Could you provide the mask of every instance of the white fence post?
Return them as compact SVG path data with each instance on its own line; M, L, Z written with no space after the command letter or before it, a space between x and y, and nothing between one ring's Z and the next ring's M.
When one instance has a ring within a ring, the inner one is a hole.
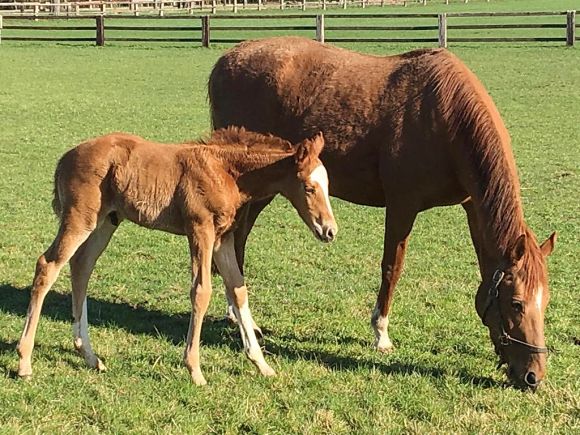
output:
M238 5L237 0L233 0L233 12L236 13L238 12Z
M442 13L438 15L438 37L439 47L447 48L447 15L446 13Z
M1 14L0 17L0 45L1 43L2 28L3 26L3 18Z
M320 14L322 15L316 15L316 40L319 42L324 43L325 41L325 32L324 19L324 15Z

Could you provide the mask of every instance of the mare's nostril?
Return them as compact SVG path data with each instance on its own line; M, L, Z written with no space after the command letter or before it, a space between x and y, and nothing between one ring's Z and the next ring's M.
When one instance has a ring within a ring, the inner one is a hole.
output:
M531 387L536 387L538 383L536 376L534 372L531 371L527 373L524 380L525 380L526 384L530 386Z

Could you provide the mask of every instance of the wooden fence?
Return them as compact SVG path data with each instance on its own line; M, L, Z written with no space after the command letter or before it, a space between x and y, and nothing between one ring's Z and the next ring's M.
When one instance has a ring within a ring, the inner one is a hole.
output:
M236 14L239 10L288 9L320 9L358 7L363 8L374 6L386 6L393 5L406 6L412 3L427 5L427 0L266 0L125 0L97 1L93 0L69 1L51 0L53 1L24 1L14 2L0 1L0 14L32 15L37 16L47 15L66 16L95 15L96 12L103 15L122 14L131 14L137 16L144 14L156 14L160 16L167 14L192 14L196 11L210 11L213 15L219 10L230 10ZM442 4L457 3L468 3L469 0L429 0L430 3L438 2Z
M277 35L306 30L320 42L342 42L435 43L444 48L450 43L491 42L563 42L572 47L580 38L576 36L576 11L561 12L443 13L439 14L359 14L355 15L339 14L317 15L265 15L251 16L227 15L190 17L174 16L165 16L163 20L174 19L185 20L193 24L184 26L156 25L125 26L109 25L117 18L135 20L160 19L152 16L129 17L125 16L82 16L77 18L83 21L92 21L93 25L67 25L7 24L11 20L21 20L25 18L33 20L52 21L63 18L51 16L40 17L0 16L0 41L17 41L94 42L99 46L104 46L106 41L145 42L185 42L198 43L207 48L212 43L236 43L248 38L247 33L253 31L275 31ZM481 30L484 29L562 29L562 36L474 37L461 37L449 36L449 31L462 30ZM562 16L566 18L565 22L560 23L480 24L452 24L453 18L478 17L513 17ZM250 20L274 20L278 21L311 20L310 24L288 25L245 25L241 26L219 25L225 22L239 19ZM38 31L83 32L94 31L94 37L81 37L13 36L14 31L30 31L34 32ZM418 32L433 31L433 36L421 37L361 37L360 32ZM384 20L425 18L433 20L433 24L419 25L383 25ZM184 32L185 37L139 37L134 35L143 32L159 32ZM212 38L212 31L242 33L242 38ZM339 32L358 32L358 36L342 37L326 37L326 31ZM379 25L359 25L361 18L382 21ZM131 37L108 36L107 31L122 32L131 32ZM350 21L351 25L325 25L326 18L333 21ZM10 31L10 35L4 35L3 31Z

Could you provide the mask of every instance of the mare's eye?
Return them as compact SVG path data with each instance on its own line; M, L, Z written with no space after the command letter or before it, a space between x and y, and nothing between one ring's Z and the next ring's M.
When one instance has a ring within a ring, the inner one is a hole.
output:
M512 309L517 313L522 313L524 309L524 306L522 302L518 300L513 300L512 303Z

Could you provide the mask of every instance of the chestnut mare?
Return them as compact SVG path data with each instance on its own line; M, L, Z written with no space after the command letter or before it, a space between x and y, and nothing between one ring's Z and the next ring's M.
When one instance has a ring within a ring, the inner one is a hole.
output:
M233 303L246 354L263 375L275 375L273 369L266 363L254 331L254 325L247 301L247 292L242 274L236 262L232 229L237 211L244 205L279 193L288 198L306 224L321 241L332 241L337 230L327 194L328 181L325 169L318 157L324 145L322 134L293 146L279 138L251 133L243 129L232 128L214 132L211 138L205 142L176 145L154 143L129 134L117 133L96 138L81 144L66 153L59 162L55 174L53 209L60 218L60 227L54 242L38 260L24 330L17 349L20 357L18 375L31 376L31 355L43 300L66 262L70 261L72 286L74 346L90 367L104 371L105 366L93 351L89 340L86 297L88 280L98 259L121 221L126 219L144 227L188 236L192 267L191 305L192 309L184 360L194 383L200 385L206 383L199 364L199 351L202 322L211 296L211 270L212 258L224 280L228 299Z
M545 257L551 253L555 242L555 233L541 247L524 221L517 174L508 133L491 98L473 73L454 55L444 49L423 49L400 55L384 57L364 55L297 37L281 37L241 43L220 58L213 69L209 82L213 126L242 125L255 131L271 133L296 142L318 131L324 132L327 145L321 157L330 176L330 194L357 204L387 207L381 286L371 320L378 350L386 352L394 349L387 330L394 289L401 273L408 238L417 214L432 207L461 204L466 211L472 239L478 257L482 281L476 296L476 310L489 331L501 362L509 363L509 377L519 385L536 388L545 375L546 357L544 334L544 313L549 297ZM235 232L236 253L241 266L247 237L257 216L269 200L250 205L245 211L245 221Z

